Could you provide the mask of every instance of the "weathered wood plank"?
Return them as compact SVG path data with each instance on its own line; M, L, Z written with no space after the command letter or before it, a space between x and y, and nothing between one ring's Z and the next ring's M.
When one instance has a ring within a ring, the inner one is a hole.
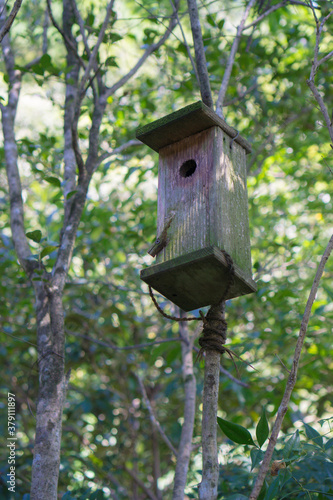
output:
M213 111L200 101L199 101L137 129L136 137L158 153L161 148L179 141L185 138L214 126L218 126L239 144L249 153L252 151L251 146L243 137L239 136L237 131L231 127L222 119L216 115Z
M142 270L140 274L141 279L185 311L188 311L216 303L223 294L229 282L229 272L228 265L222 252L216 246L210 246L167 261L160 264L156 264ZM227 299L255 292L256 290L256 284L252 279L247 277L237 265L235 265L235 282L228 295Z

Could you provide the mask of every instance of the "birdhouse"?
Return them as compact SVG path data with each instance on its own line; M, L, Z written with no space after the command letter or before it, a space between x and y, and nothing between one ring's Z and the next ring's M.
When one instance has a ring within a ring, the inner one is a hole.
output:
M209 108L199 101L137 130L137 138L159 154L157 225L157 238L149 253L157 258L155 263L141 271L141 279L185 311L217 303L229 284L229 269L224 250L232 257L235 269L234 282L226 298L232 298L256 291L256 285L252 278L246 173L246 154L252 150L249 144Z

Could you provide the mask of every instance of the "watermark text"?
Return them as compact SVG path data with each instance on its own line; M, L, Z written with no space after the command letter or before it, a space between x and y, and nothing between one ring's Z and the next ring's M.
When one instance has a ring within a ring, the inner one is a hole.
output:
M8 461L9 469L7 482L9 491L15 492L16 482L16 439L17 441L16 432L16 407L15 394L8 393L8 435L7 439L8 457Z

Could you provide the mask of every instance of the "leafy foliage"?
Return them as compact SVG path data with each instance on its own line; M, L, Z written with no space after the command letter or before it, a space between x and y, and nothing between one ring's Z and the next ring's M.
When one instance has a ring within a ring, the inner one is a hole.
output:
M226 377L221 377L220 424L228 439L242 444L241 448L230 445L220 433L221 463L220 498L247 498L268 437L268 422L265 410L272 420L278 407L290 366L303 310L316 267L332 228L332 154L327 133L306 85L314 50L314 27L311 13L303 7L286 6L270 15L257 29L248 31L241 44L228 93L227 122L253 143L254 152L249 158L249 202L253 265L258 286L257 294L236 299L227 306L230 338L234 350L257 369L241 363L239 367L243 387ZM157 155L142 147L134 147L103 162L95 173L80 226L65 294L66 328L66 361L71 377L64 418L63 447L59 492L65 498L129 498L143 491L133 477L137 477L153 492L157 481L165 499L171 495L174 464L171 452L152 427L135 374L142 371L147 392L158 419L174 446L178 446L183 413L183 390L181 382L181 352L176 325L159 318L139 277L139 269L149 262L146 251L155 234ZM26 2L12 31L19 68L24 68L24 91L17 123L20 166L25 199L26 232L36 259L42 259L49 271L54 263L63 213L63 161L62 108L66 67L62 39L54 27L49 27L49 50L36 64L27 65L27 53L32 60L39 55L42 43L43 5ZM286 465L269 478L260 498L332 498L332 438L329 427L332 402L332 263L328 262L323 282L315 302L297 384L273 461ZM12 498L23 498L29 490L37 383L36 329L32 291L16 261L10 237L7 185L0 165L0 268L2 277L0 287L2 393L16 393L17 409L17 494ZM200 98L194 74L178 30L134 79L130 81L110 99L102 125L100 153L134 138L136 128ZM111 82L117 81L141 52L163 31L160 21L170 14L170 3L150 1L143 6L125 1L113 17L101 51L100 68ZM200 10L212 87L218 91L241 2L206 2ZM82 2L83 16L92 47L101 26L101 2ZM318 78L320 90L326 97L328 109L333 109L332 74L329 63L324 64ZM194 499L200 474L200 451L195 451L190 468L187 495ZM83 150L87 143L92 99L88 96L81 117L79 135ZM6 398L1 403L0 434L6 435ZM200 401L198 404L193 444L200 443ZM324 34L323 51L332 43L332 20ZM200 363L195 364L199 395L203 384ZM180 15L188 40L190 27L184 11ZM222 365L237 378L238 374L227 358ZM254 431L252 421L258 421L255 432L259 448L252 447ZM1 497L10 498L6 485L2 483ZM6 478L8 466L1 466L1 478ZM60 2L53 2L55 13L59 17ZM1 464L6 464L6 451L3 447ZM162 339L171 342L147 345ZM0 154L2 166L5 151L1 147ZM75 35L81 45L79 30Z

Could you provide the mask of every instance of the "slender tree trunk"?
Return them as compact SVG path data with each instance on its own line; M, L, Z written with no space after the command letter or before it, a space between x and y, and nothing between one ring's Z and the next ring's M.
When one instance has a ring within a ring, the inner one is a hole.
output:
M184 385L184 422L182 429L180 443L178 449L177 461L175 473L174 486L172 500L183 500L186 483L189 464L192 447L192 441L195 416L196 396L196 380L193 371L193 346L189 336L188 328L188 324L183 323L179 323L179 329L183 342L181 342L182 356L182 370Z
M202 444L203 464L202 481L199 486L199 500L216 500L218 483L219 471L217 445L216 433L217 421L218 395L219 385L220 363L220 353L213 351L207 351L205 358L205 371L204 378L203 401L202 432Z
M202 444L203 464L202 481L199 486L199 500L216 500L219 475L219 471L217 441L217 419L218 401L221 353L212 348L205 348L205 367L204 378L203 401L202 430ZM225 320L225 301L215 306L212 306L205 318L211 315L210 326L213 330L218 327L220 322ZM217 316L216 320L213 316Z
M162 493L158 485L158 480L161 476L160 458L159 443L159 437L157 429L153 426L152 433L152 443L153 463L153 467L154 489L154 493L156 496L157 500L162 500Z

